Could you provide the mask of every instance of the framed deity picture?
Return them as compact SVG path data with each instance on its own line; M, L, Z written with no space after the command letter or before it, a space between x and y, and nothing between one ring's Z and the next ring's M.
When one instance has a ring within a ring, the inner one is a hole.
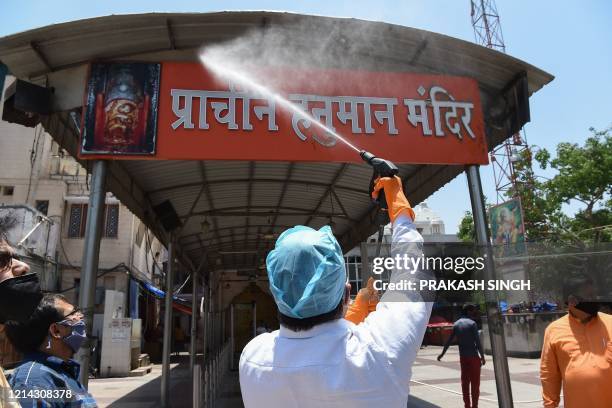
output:
M82 125L81 155L152 155L156 154L157 130L157 116L161 65L156 63L92 63L86 93L84 112L84 119Z

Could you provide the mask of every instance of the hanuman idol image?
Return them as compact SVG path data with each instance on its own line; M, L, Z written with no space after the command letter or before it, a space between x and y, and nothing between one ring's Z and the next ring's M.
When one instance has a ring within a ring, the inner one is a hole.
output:
M119 152L128 152L141 145L144 139L150 102L149 95L143 95L142 84L138 83L134 77L129 65L119 65L110 70L107 82L103 93L96 94L96 135L102 135L103 143L108 150Z

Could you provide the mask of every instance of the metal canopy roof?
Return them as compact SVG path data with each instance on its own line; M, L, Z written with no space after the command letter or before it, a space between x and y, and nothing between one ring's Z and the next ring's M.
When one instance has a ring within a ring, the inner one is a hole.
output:
M313 44L336 39L343 44L339 57L325 61L323 68L358 68L380 71L399 71L468 76L478 80L487 124L487 136L490 149L509 136L508 117L501 121L491 119L500 106L509 111L515 110L514 101L506 101L501 94L520 73L527 73L529 95L554 79L550 74L510 56L465 41L426 31L377 22L270 12L223 12L200 14L145 14L102 17L54 25L0 38L0 60L18 77L55 88L54 113L42 118L43 125L56 141L76 157L78 146L78 135L69 114L80 108L85 84L86 64L93 60L196 60L197 51L204 45L235 39L253 29L280 27L287 32L287 46L303 57L308 56ZM187 161L110 161L108 188L165 241L169 238L150 209L168 198L185 224L178 233L179 249L187 263L197 266L206 252L208 269L256 269L260 265L279 232L298 223L315 227L330 223L344 250L348 250L374 232L373 220L376 210L367 198L371 169L365 165L326 163ZM421 165L402 165L400 175L405 180L407 195L415 206L464 170L459 166ZM210 231L201 230L204 219L210 224ZM371 41L363 44L364 32Z

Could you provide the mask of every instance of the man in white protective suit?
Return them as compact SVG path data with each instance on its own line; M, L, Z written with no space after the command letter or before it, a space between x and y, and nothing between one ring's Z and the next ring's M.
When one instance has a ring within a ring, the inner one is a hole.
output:
M388 290L381 298L375 310L361 323L356 325L342 318L350 300L350 287L347 283L343 254L328 225L318 230L298 225L282 233L266 260L270 287L279 311L280 330L256 336L244 349L239 362L240 385L244 404L247 408L337 407L362 408L382 407L387 408L406 407L413 364L422 341L432 308L430 296L415 290ZM393 229L391 255L421 257L423 240L414 224L414 213L403 192L401 180L396 177L377 179L372 196L376 198L383 188ZM395 268L391 274L390 282L413 281L418 290L418 279L431 279L424 271Z

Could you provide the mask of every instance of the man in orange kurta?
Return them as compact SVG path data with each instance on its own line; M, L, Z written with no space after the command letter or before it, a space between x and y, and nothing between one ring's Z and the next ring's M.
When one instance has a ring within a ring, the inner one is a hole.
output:
M580 296L571 295L568 299L569 313L549 325L546 330L541 358L541 366L540 373L543 390L544 407L549 408L559 407L560 399L560 392L563 387L564 407L569 408L612 408L612 315L597 312L597 303L583 301ZM592 284L587 281L575 287L576 291L588 292L592 290Z

